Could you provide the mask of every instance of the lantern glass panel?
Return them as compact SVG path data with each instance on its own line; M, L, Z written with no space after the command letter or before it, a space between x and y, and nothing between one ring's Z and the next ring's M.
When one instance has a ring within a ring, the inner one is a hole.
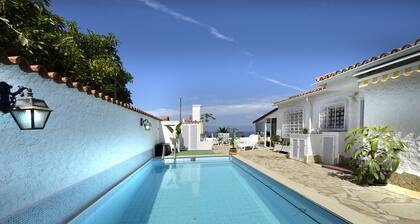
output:
M33 128L31 126L32 123L31 118L32 120L31 114L31 110L13 110L12 109L11 114L18 125L20 129L29 129Z
M32 128L39 129L43 129L49 116L50 112L51 111L35 110L34 111L34 127Z

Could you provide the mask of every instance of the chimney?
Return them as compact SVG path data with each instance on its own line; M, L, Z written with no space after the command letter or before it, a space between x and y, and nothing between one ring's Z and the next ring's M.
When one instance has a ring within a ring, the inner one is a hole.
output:
M201 116L201 105L192 105L192 119L193 123L195 121L200 121L201 119L200 120Z

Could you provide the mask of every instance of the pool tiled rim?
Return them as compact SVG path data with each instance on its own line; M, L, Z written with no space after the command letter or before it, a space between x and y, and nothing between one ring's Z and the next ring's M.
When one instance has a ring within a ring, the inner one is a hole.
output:
M378 222L365 215L343 205L333 198L327 197L315 191L315 190L290 180L254 162L239 155L232 156L258 171L264 174L283 185L312 201L313 202L347 220L353 223L362 223L366 224L371 223L378 223Z
M277 182L292 190L318 205L352 223L379 223L363 214L349 208L341 204L333 198L330 198L320 194L314 190L301 184L297 183L279 175L272 171L254 162L239 155L229 156L223 156L207 157L209 156L201 157L177 157L177 162L183 163L184 162L189 162L192 160L201 162L224 161L230 161L233 157ZM77 223L92 212L94 208L100 205L102 201L111 196L119 188L120 184L108 192L102 198L97 201L89 208L82 212L69 223ZM145 168L152 163L154 159L151 159L124 180L122 182L128 181L133 175L141 170L144 172ZM166 158L160 161L168 164L173 159Z

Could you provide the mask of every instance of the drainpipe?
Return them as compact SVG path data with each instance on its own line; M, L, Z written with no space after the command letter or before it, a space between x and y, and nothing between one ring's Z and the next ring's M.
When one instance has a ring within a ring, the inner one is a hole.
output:
M264 120L264 147L268 146L266 145L267 143L266 144L267 140L267 120Z
M313 110L313 106L310 100L309 101L309 97L306 97L306 101L309 105L309 114L308 129L308 133L312 132L312 122Z

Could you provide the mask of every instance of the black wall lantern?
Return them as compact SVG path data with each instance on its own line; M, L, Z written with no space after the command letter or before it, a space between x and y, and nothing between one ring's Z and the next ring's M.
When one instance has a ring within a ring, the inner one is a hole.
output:
M8 113L10 112L13 118L21 130L26 130L43 129L45 125L48 120L49 116L52 111L47 105L44 100L33 98L32 90L26 87L18 86L18 90L15 92L11 92L12 86L4 82L0 82L0 111L4 113ZM18 94L23 98L15 98ZM25 97L24 91L27 92Z
M151 129L151 122L147 119L145 119L141 118L140 121L140 126L144 126L145 130L148 131Z

